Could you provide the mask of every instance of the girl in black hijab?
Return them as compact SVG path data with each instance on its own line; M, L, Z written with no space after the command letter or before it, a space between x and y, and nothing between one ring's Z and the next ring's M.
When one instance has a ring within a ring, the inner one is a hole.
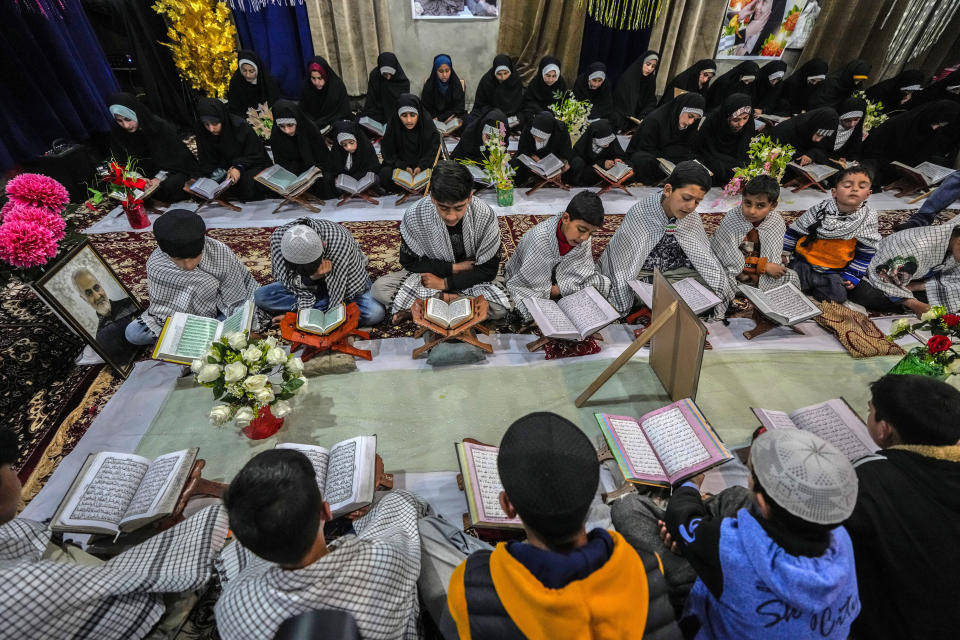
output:
M565 78L561 75L560 62L558 58L549 55L543 57L540 61L537 74L526 88L524 92L524 103L523 113L525 121L529 121L542 111L549 110L550 106L557 102L554 93L559 92L563 95L569 89Z
M626 161L626 155L620 144L610 123L604 119L600 119L591 123L573 148L573 156L570 162L571 167L566 173L567 183L577 186L591 186L599 183L600 177L593 168L594 163L606 169L610 168L616 163L622 163Z
M951 100L956 102L960 102L960 69L957 69L946 76L935 82L922 91L908 103L908 108L915 108L924 104L938 100Z
M110 133L111 153L117 161L123 163L130 157L136 159L139 172L150 182L159 171L164 171L168 174L151 196L166 203L185 199L184 185L188 178L200 176L199 165L193 155L183 142L175 127L170 123L154 114L135 97L127 93L115 93L108 98L107 105L114 119Z
M811 100L819 85L825 80L828 69L828 65L826 61L820 58L813 58L802 65L791 74L785 81L775 113L779 115L790 116L811 108Z
M759 71L759 67L754 61L744 61L719 77L711 84L707 96L707 109L714 109L721 106L727 97L735 93L746 94L752 101Z
M334 134L336 142L331 151L333 169L327 179L330 189L335 190L334 182L339 174L345 174L357 180L372 172L376 178L375 184L379 182L380 164L375 149L360 125L350 120L340 120L334 123Z
M331 126L336 120L350 118L352 114L345 84L322 56L314 56L308 65L307 74L302 87L300 106L308 117L312 120L321 131Z
M465 159L482 162L483 158L483 146L486 135L499 128L502 123L505 131L507 126L507 116L498 109L490 109L480 118L475 120L465 128L459 142L451 154L452 159L456 160Z
M702 59L670 80L667 84L658 106L662 106L674 99L676 90L699 93L706 96L711 79L716 75L716 63L711 59Z
M825 147L814 147L808 150L808 155L815 163L824 164L837 160L850 161L856 161L860 160L863 137L863 123L867 104L863 98L851 97L842 102L839 109L839 125L835 134Z
M944 160L938 156L947 152L956 139L954 133L960 124L960 103L941 99L893 116L875 128L871 130L862 147L862 158L875 161L876 175L874 186L878 189L900 176L889 164L895 160L910 166L915 166L927 160L941 165Z
M657 184L664 176L657 159L663 158L676 163L694 158L693 145L698 120L704 116L705 98L697 92L690 92L679 96L675 99L651 112L643 121L631 139L626 151L630 163L634 170L634 179L648 185Z
M755 86L753 105L755 113L775 113L784 85L784 77L787 67L786 63L780 60L776 60L767 63L760 69Z
M894 77L878 83L865 90L866 98L873 102L882 102L884 114L890 115L896 111L907 109L911 106L910 101L915 93L922 90L925 77L921 71L915 69L903 71Z
M521 134L516 155L524 154L538 161L552 154L564 163L564 171L569 170L572 151L569 133L566 125L557 119L551 111L545 110L535 116L530 124ZM521 187L535 177L532 171L515 157L512 163L516 171L515 176L515 184Z
M196 137L200 169L203 175L219 182L228 177L234 180L234 185L228 190L235 193L242 199L247 201L261 199L267 194L267 189L253 179L256 174L271 164L262 141L249 124L238 116L228 112L226 105L216 98L202 98L198 104L197 111L201 124Z
M421 100L423 108L441 122L448 122L456 117L462 119L466 116L465 96L462 82L453 67L451 57L447 54L439 54L434 58L431 76L424 83L421 93Z
M621 128L626 129L633 128L633 123L630 118L641 120L656 107L656 86L660 57L658 51L648 50L626 69L618 81L614 94L614 102Z
M411 94L402 94L398 100L398 107L388 123L385 134L381 142L382 163L380 173L380 182L385 188L397 190L392 177L394 169L402 169L414 175L433 167L437 159L442 137L433 122L432 117L422 106L420 99Z
M793 117L775 126L770 133L771 138L777 140L782 144L788 144L796 148L792 161L802 166L813 162L811 153L815 153L814 149L826 150L832 147L839 122L837 111L831 107L821 107Z
M279 97L278 86L265 65L257 54L250 50L240 50L238 54L238 66L230 81L227 94L227 98L230 112L246 119L248 108L257 108L260 104L265 103L270 107Z
M839 70L832 73L819 85L810 102L810 108L825 106L836 108L856 91L861 88L868 77L870 66L866 61L857 59L848 63Z
M385 125L388 120L396 111L399 95L410 92L410 83L402 68L396 55L391 52L382 52L377 58L377 67L369 72L367 92L361 116L365 116Z
M295 102L281 99L273 106L274 125L271 132L270 143L274 163L295 174L299 175L314 166L322 170L324 179L333 172L332 156L318 127ZM322 199L333 197L336 193L328 189L329 183L321 179L314 183L310 191Z
M511 59L506 54L500 54L495 57L491 68L484 74L479 83L476 92L472 115L479 116L491 109L496 109L503 112L508 118L517 116L519 125L519 119L523 106L523 84L513 65Z
M721 106L711 111L706 117L695 136L694 149L695 156L712 172L713 185L723 187L733 178L734 169L747 165L750 142L755 133L751 99L747 94L736 93L727 97Z
M605 64L601 62L594 62L589 65L586 71L577 77L573 90L576 100L590 100L592 107L587 119L597 119L601 118L609 120L616 130L620 129L619 118L613 104L613 92L611 84L607 79L607 69Z

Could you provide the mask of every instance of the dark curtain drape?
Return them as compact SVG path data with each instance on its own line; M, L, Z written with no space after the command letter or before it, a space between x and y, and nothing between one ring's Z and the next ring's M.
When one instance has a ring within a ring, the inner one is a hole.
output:
M571 0L512 0L500 3L500 12L497 51L512 56L524 83L529 83L536 73L540 57L549 54L561 59L561 71L571 88L577 76L576 67L578 63L586 8Z
M230 3L242 48L255 50L270 68L270 72L276 80L283 96L295 99L299 98L306 65L314 52L307 11L302 1L276 4L265 4L260 0L235 0Z
M2 65L0 76L0 168L8 168L19 162L44 152L56 138L85 139L97 132L107 132L111 120L104 99L118 88L103 51L78 0L3 0L0 4L0 58Z
M605 63L607 67L607 81L614 85L625 70L641 55L647 50L651 32L651 28L635 30L621 30L605 26L588 15L585 21L579 61L578 73L582 73L590 64L597 61Z
M114 66L118 81L124 90L137 95L154 113L183 126L192 126L194 122L185 86L181 81L169 49L160 43L169 41L166 34L167 26L163 18L150 8L154 0L82 0L84 8L101 43ZM116 69L118 65L130 67L129 77ZM128 54L129 60L118 60Z

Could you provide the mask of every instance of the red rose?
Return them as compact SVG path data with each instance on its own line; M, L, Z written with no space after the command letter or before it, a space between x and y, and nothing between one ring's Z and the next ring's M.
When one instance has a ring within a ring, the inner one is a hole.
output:
M947 327L953 327L960 324L960 316L952 314L946 314L941 318Z
M927 347L930 354L936 354L947 350L952 346L952 342L950 338L946 336L934 335L927 341Z
M144 189L146 185L146 180L141 178L136 180L135 180L133 184L134 188L139 189Z

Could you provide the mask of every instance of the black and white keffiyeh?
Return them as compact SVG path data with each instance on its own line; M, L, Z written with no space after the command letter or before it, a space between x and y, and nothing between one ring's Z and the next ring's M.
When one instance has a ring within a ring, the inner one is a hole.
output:
M633 305L635 294L626 282L637 277L651 251L667 231L668 218L661 204L662 189L638 202L629 210L601 256L599 264L602 273L611 280L610 302L622 314L628 313ZM708 285L723 301L715 310L716 315L723 314L734 295L724 269L714 254L699 214L691 213L676 222L676 238L695 269Z
M889 235L881 241L876 253L868 267L866 277L871 284L893 298L915 298L914 293L905 288L908 282L926 277L925 290L929 304L944 306L951 314L960 311L960 266L948 248L955 224L942 225L910 229Z
M246 267L226 244L206 236L201 261L195 269L188 271L179 268L168 255L156 248L148 259L146 267L148 292L150 303L148 310L141 316L145 323L152 331L159 334L167 318L177 312L183 312L195 315L214 318L221 314L228 316L241 304L253 298L258 285Z
M738 283L736 278L744 269L746 264L744 255L740 248L742 242L753 226L743 215L741 206L738 205L726 213L711 239L711 248L728 274L731 288L736 291ZM771 263L782 264L782 252L786 226L781 215L775 211L771 211L757 228L760 240L759 255ZM795 272L787 268L786 274L779 278L773 278L765 274L760 275L758 285L760 289L767 290L790 282L799 287L799 280Z
M237 542L224 549L218 565L224 586L222 594L215 607L218 630L224 640L271 640L284 620L309 610L333 609L348 611L357 623L362 637L369 640L415 639L419 637L419 614L417 582L420 571L420 545L418 519L427 514L428 505L412 493L392 491L382 496L368 514L353 523L357 534L345 536L330 544L328 553L307 567L294 570L285 570L256 556Z
M818 222L817 237L827 239L850 239L855 238L861 243L872 248L876 248L881 239L879 231L877 214L864 201L856 211L844 214L840 212L835 199L830 197L809 208L788 227L800 236L808 235L811 226Z
M530 313L521 302L527 298L549 298L554 278L562 296L569 295L592 285L604 298L609 294L611 280L602 274L593 259L592 250L592 238L573 248L565 255L560 256L557 235L560 216L555 216L539 223L526 232L519 242L516 250L506 265L504 275L508 292L516 308L525 320L530 321Z
M332 308L365 292L369 287L369 276L367 272L368 259L356 241L347 229L337 223L327 220L304 217L277 228L271 235L270 247L272 270L274 280L281 283L297 297L297 309L311 308L316 302L315 292L303 284L301 276L290 268L281 251L281 241L285 232L290 228L297 225L306 225L315 230L323 242L323 252L322 257L332 262L332 269L324 278L328 296L328 308Z
M127 640L147 637L165 611L162 594L194 591L203 587L212 575L215 560L224 544L228 530L226 510L216 504L200 511L182 523L122 553L99 567L41 559L52 534L43 524L17 518L0 527L0 618L3 622L0 634L3 638L95 638L99 640Z
M425 197L409 207L404 214L400 227L402 239L414 254L431 259L453 262L455 258L453 247L445 224L437 212L431 198ZM487 204L475 196L470 201L462 221L464 251L479 265L491 260L501 248L501 237L495 214ZM420 273L412 273L402 283L394 299L392 313L410 309L416 300L442 296L442 291L423 286ZM478 284L463 291L463 295L473 297L480 295L490 301L509 308L509 297L501 287L492 281Z

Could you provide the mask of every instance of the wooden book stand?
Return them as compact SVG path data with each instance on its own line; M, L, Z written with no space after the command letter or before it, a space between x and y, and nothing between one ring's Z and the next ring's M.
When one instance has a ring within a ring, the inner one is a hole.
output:
M525 192L525 195L529 196L548 184L552 185L562 190L569 191L569 186L562 181L563 171L556 174L551 177L545 177L536 173L531 171L535 179L539 181L536 185Z
M294 204L314 213L320 213L320 209L307 201L305 192L313 185L320 176L319 175L314 178L301 188L290 194L279 194L283 200L278 205L271 213L275 214L283 207L288 204ZM325 201L319 199L319 205L323 207Z
M602 195L608 191L616 188L621 190L628 195L631 195L624 183L635 174L632 169L631 169L618 180L615 181L610 179L607 175L603 173L595 166L593 167L595 171L606 183L599 191L597 195Z
M222 198L218 197L208 199L190 190L190 188L196 180L194 179L190 179L185 184L183 190L191 196L202 200L195 211L198 212L203 207L208 204L215 203L223 207L239 213L242 209L238 206L233 204Z
M435 338L427 341L421 346L413 350L412 358L417 359L438 344L447 341L458 340L477 347L488 353L493 353L492 345L479 341L474 331L477 330L489 336L490 330L481 324L487 317L489 302L482 296L477 296L472 299L473 316L463 324L452 328L444 328L425 318L426 300L416 300L411 308L412 319L419 327L413 337L418 338L428 331L434 332Z
M789 188L794 194L808 187L812 187L823 192L827 191L826 187L817 181L805 174L798 172L798 174L783 184L783 188Z
M372 361L372 353L368 350L357 349L347 341L347 337L354 336L369 340L369 333L358 329L360 315L358 306L354 301L346 306L346 319L342 324L327 335L320 335L304 331L297 328L297 311L288 312L281 322L281 337L291 342L291 353L302 346L304 350L301 356L301 360L306 361L323 352L330 351L337 351Z
M490 543L496 543L501 541L520 540L524 539L526 535L525 531L521 528L504 528L482 527L474 526L470 519L469 512L463 512L462 517L463 531L484 541ZM457 473L456 478L458 488L461 492L465 492L465 486L462 473ZM483 446L493 446L472 438L464 438L462 442L475 444Z
M345 193L341 195L336 205L338 207L353 199L361 199L374 205L378 205L379 201L372 197L369 193L373 186L359 193L354 194L352 193Z
M426 193L426 184L423 189L419 190L410 188L403 184L399 184L399 186L407 192L403 194L397 199L396 204L399 205L405 203L409 199L416 197L424 197Z
M227 486L226 484L207 480L200 477L205 464L205 459L197 459L194 463L187 481L172 514L155 522L154 527L159 531L163 531L172 527L184 520L183 512L188 502L194 497L207 496L221 498Z
M898 192L894 196L900 198L902 197L912 196L932 188L925 183L907 176L904 176L882 187L882 191L894 190Z

